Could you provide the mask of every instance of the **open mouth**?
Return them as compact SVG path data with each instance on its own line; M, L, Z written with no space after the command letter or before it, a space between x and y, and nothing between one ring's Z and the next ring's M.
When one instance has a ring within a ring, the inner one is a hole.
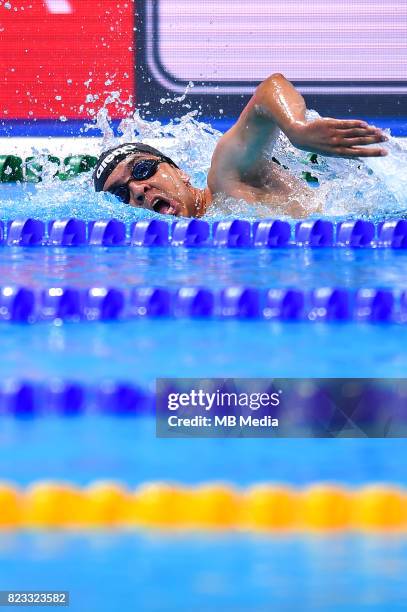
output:
M159 198L155 198L152 204L152 207L154 211L160 214L169 215L177 215L178 210L171 201L169 201L161 197L157 197Z

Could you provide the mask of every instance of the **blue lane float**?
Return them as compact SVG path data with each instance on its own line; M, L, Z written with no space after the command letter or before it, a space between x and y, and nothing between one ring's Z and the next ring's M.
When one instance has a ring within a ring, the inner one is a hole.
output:
M353 247L372 247L375 236L375 225L371 222L360 220L350 221L342 222L337 225L337 230L336 243L338 246Z
M255 247L262 248L276 248L288 246L291 238L291 228L288 222L277 220L264 220L266 221L256 222L253 225L253 243Z
M218 312L222 317L227 318L252 319L259 318L261 314L260 303L260 291L256 289L241 287L229 287L221 290L218 300L220 307Z
M172 289L150 286L125 289L110 287L92 287L85 289L69 287L50 287L39 290L18 286L0 287L0 321L17 323L60 322L124 321L133 319L170 317L180 318L300 321L307 322L341 322L351 321L375 323L407 323L407 293L390 289L364 288L355 291L336 287L325 287L303 291L296 288L278 289L261 289L244 286L231 286L216 290L205 287L188 286Z
M208 289L196 287L184 287L175 292L173 307L173 313L175 317L189 317L193 318L200 317L205 318L214 316L215 310L215 294Z
M142 220L129 225L117 219L98 220L88 222L73 218L52 221L46 224L39 220L29 218L12 220L6 223L0 221L0 244L7 246L37 247L42 246L78 247L82 246L111 247L131 246L136 247L176 247L193 248L206 247L229 248L265 248L265 249L298 247L307 248L323 248L336 247L357 249L362 248L378 248L407 249L407 220L398 219L381 222L376 225L363 219L344 221L336 224L323 219L301 221L292 226L286 221L275 219L268 219L252 222L236 219L211 223L198 219L188 219L165 221L158 219Z
M280 418L283 413L285 422L296 426L318 426L324 434L336 432L341 435L352 430L367 433L364 426L374 423L381 424L382 431L389 435L389 423L391 423L392 436L400 436L399 425L406 426L407 418L405 399L406 386L403 381L385 382L366 379L354 379L354 391L358 395L350 402L344 400L343 394L351 379L332 381L321 379L307 380L307 394L303 388L304 381L283 380L277 384L283 385L285 400L279 408L273 407L273 416ZM156 415L156 397L153 389L132 382L116 380L101 380L92 385L71 380L57 379L42 381L8 379L0 381L0 419L13 418L24 420L36 418L80 418L105 417L109 418L152 417ZM167 387L166 392L179 392L182 387ZM255 415L268 414L260 409ZM235 391L234 384L228 391ZM275 391L272 383L269 388Z
M133 224L131 230L131 237L130 244L133 246L142 246L146 247L159 246L167 246L169 243L169 227L167 223L156 220L151 220L149 221L141 221Z
M30 418L38 416L48 416L75 417L84 415L101 414L107 416L141 416L153 414L155 409L155 397L153 392L140 386L119 381L102 380L97 387L89 386L73 381L57 379L45 382L36 382L21 380L10 380L2 381L0 385L0 417L11 416L19 418Z
M285 321L294 321L303 320L305 317L305 297L303 292L295 289L270 289L266 294L266 300L265 307L263 310L263 314L266 319L275 319Z
M181 221L174 223L172 230L171 242L172 246L194 247L203 246L209 246L210 242L210 227L207 222L200 220L189 220L187 221Z
M213 246L234 248L239 247L248 247L252 246L251 226L250 222L243 220L235 220L231 221L224 221L216 222L213 226Z
M48 288L41 291L39 298L40 315L43 320L53 320L57 319L66 320L79 320L83 313L83 308L84 298L82 294L78 289L66 287L58 287L54 288Z
M31 289L22 287L0 287L0 321L25 322L33 322L35 319L35 314L36 306L39 302L38 297Z
M154 318L167 317L171 315L171 293L167 289L154 287L141 287L131 290L130 295L130 315L137 317L149 317Z
M100 320L105 321L109 321L117 320L122 317L125 305L126 297L125 292L119 289L111 288L92 288L86 291L84 299L84 303L83 314L84 318L90 321Z
M10 380L2 383L0 389L0 416L9 415L20 417L30 417L35 415L39 407L38 400L38 393L35 385L25 381Z
M131 385L126 383L111 381L105 381L98 388L94 394L93 399L94 408L107 415L119 415L123 416L138 415L145 415L153 412L155 407L154 397L152 393L140 387Z
M55 246L82 246L87 244L87 227L85 221L78 219L67 219L65 220L61 220L51 221L48 226L48 244Z
M331 247L334 243L334 228L332 222L321 220L315 221L308 221L297 223L295 230L295 241L298 246L321 247Z
M325 321L345 321L350 319L352 315L350 302L351 296L348 291L343 289L331 288L321 288L312 291L310 297L312 306L309 314L309 318L316 321L320 320Z
M407 220L397 220L395 221L387 221L378 225L378 242L379 246L399 249L403 249L407 248Z
M385 322L392 320L393 316L395 301L393 293L387 290L374 290L365 288L367 289L359 289L356 294L356 319L361 320Z
M45 235L45 224L41 221L29 218L27 219L18 219L8 222L7 227L7 236L6 243L10 246L38 246L43 243Z
M122 246L126 244L126 227L124 223L115 219L111 219L109 220L105 220L89 222L88 227L89 245L98 246Z
M87 401L87 394L83 385L75 382L67 381L63 381L58 379L50 382L41 389L36 388L33 394L33 404L36 405L36 401L43 398L42 411L45 407L48 414L58 414L62 416L76 416L82 414L86 407Z

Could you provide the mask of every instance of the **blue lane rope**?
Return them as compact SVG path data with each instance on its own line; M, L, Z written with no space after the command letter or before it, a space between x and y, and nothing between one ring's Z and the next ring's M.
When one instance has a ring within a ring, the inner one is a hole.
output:
M45 381L35 381L24 379L4 379L0 381L0 419L6 417L46 417L51 416L66 417L103 415L108 416L152 416L157 413L166 415L166 411L161 403L157 405L157 398L154 390L150 387L127 381L103 379L96 384L91 385L74 380L57 378ZM301 381L290 381L287 402L273 408L273 414L292 426L313 425L326 431L341 430L349 422L352 428L359 427L364 430L365 425L376 423L383 427L393 420L393 424L407 424L407 413L405 401L405 384L396 381L390 385L373 380L361 379L358 402L348 403L345 412L342 408L333 413L332 409L336 402L334 391L332 397L332 403L329 399L330 381L316 381L304 396ZM178 387L168 380L168 386L161 391L176 392ZM272 378L267 384L267 388L271 393L276 390ZM256 417L264 416L264 408L254 412ZM251 413L250 409L246 407L241 410ZM226 391L230 391L225 378ZM344 386L348 384L349 380L344 380Z
M0 383L0 417L9 416L27 417L34 416L79 416L85 413L91 414L100 413L107 415L134 415L141 416L155 413L155 396L152 391L137 385L119 381L104 380L96 387L89 386L76 381L56 379L49 382L34 382L26 380L9 379Z
M74 218L51 221L47 223L37 219L25 218L12 220L5 223L0 221L0 245L11 246L128 246L151 247L159 246L192 247L257 248L308 247L316 248L329 247L407 249L407 220L401 219L383 221L377 224L361 219L344 221L336 224L322 219L297 222L294 229L287 221L272 219L253 222L239 219L209 223L203 220L193 219L178 220L169 222L157 219L144 220L128 224L116 219L100 220L88 222Z
M309 322L340 321L407 323L407 292L387 289L363 288L356 290L332 287L318 288L306 291L294 288L282 289L262 289L240 286L232 286L217 290L201 287L186 286L175 290L151 286L125 289L110 287L92 287L85 289L54 286L37 290L22 286L2 286L0 290L0 321L7 322L33 323L44 321L69 321L73 322L112 321L146 318L173 317L177 318L271 320Z

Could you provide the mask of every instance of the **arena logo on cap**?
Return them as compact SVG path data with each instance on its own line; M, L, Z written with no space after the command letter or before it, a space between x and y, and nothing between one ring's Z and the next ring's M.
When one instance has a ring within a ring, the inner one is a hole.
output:
M106 168L117 156L123 155L132 153L136 148L132 145L126 145L117 149L113 152L108 155L101 163L96 173L96 177L99 179Z

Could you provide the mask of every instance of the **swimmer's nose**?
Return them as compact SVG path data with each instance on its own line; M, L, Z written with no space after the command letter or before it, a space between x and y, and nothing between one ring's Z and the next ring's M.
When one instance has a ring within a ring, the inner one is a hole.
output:
M132 181L129 186L132 194L133 198L138 205L142 206L146 206L148 203L146 198L146 194L149 188L147 185L138 183L140 182L134 182Z

